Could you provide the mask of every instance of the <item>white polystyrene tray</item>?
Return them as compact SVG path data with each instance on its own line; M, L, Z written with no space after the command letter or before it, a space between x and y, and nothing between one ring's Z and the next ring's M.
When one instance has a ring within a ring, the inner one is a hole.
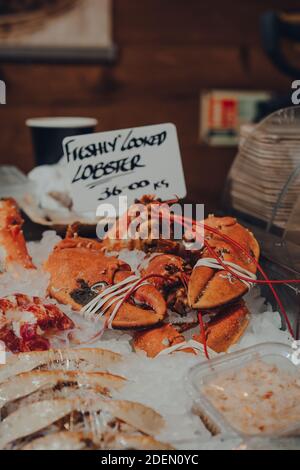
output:
M300 431L300 422L296 422L291 426L282 429L278 432L271 434L264 433L255 435L252 433L244 433L232 426L227 420L213 405L202 392L203 386L211 381L219 375L229 370L238 369L251 362L260 359L296 374L300 377L300 365L296 366L292 361L293 349L287 345L276 343L265 343L253 346L238 352L227 354L223 356L192 367L188 373L187 379L188 383L188 387L193 399L194 409L195 413L199 415L209 430L214 434L223 434L231 436L239 436L245 438L250 437L273 437L285 435L298 435Z

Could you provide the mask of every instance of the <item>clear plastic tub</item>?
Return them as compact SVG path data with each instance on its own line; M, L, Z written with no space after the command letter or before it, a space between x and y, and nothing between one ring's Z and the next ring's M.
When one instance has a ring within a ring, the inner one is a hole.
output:
M243 350L239 352L229 354L193 367L188 374L189 386L194 399L194 411L213 435L221 433L227 435L247 437L248 436L267 436L300 435L300 365L296 365L297 361L296 351L289 346L277 343L263 343Z

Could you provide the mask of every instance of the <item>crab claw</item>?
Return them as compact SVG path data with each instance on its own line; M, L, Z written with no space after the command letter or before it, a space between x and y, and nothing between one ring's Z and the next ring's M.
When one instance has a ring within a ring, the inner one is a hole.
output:
M136 333L133 342L133 346L136 351L142 351L146 352L147 356L152 358L157 356L161 351L177 344L183 343L186 339L170 324L164 324L166 325L149 330ZM192 348L188 348L181 350L187 352L193 352Z
M134 295L134 300L138 302L138 304L134 304L126 301L119 309L112 323L112 328L126 329L150 327L162 322L167 313L166 303L163 297L155 287L151 285L140 287ZM112 306L105 315L108 319L113 310L113 307Z
M219 270L209 266L201 265L196 265L192 272L188 288L188 302L192 309L213 309L235 301L243 296L247 292L248 288L246 284L232 276L224 270ZM205 221L206 225L218 230L219 234L212 233L206 228L206 241L209 246L222 261L233 263L239 267L251 273L255 274L256 270L256 266L254 262L246 256L243 252L226 240L222 239L223 234L229 237L240 244L253 257L258 261L259 255L259 247L254 235L235 221L237 220L230 217L219 218L211 217ZM203 252L200 260L205 260L205 258L213 258L207 247ZM245 273L243 277L249 277Z
M149 281L159 289L160 289L167 301L167 306L178 313L185 313L189 308L187 304L187 298L186 291L189 278L189 270L184 260L180 257L175 255L155 253L149 259L148 264L142 270L142 274L146 276L153 275L157 275L161 277L152 277Z
M112 327L123 329L132 328L151 327L163 321L167 313L167 306L164 297L156 287L147 283L147 285L140 286L132 295L133 302L129 301L124 302L119 309L112 323ZM118 282L122 281L131 275L131 271L121 270L114 275L114 281ZM114 305L106 312L106 316L108 319L114 309Z
M211 349L218 353L227 351L232 344L236 343L243 334L249 323L249 312L243 301L242 301L224 309L211 320L207 325L205 329L206 344ZM193 339L201 343L203 342L203 337L202 334L195 336L194 334Z
M28 253L22 229L23 222L24 222L21 216L16 202L11 198L9 199L4 199L0 200L0 272L6 271L10 264L14 264L15 263L20 265L27 269L35 269L32 260Z

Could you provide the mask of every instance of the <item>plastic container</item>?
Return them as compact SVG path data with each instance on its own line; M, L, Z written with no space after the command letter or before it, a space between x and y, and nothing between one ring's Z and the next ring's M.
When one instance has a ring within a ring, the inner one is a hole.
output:
M207 388L215 385L216 393L224 390L226 396L226 387L230 393L230 388L234 383L229 400L233 396L233 392L238 391L240 376L246 372L251 365L253 370L261 362L277 366L279 372L274 372L274 379L280 380L279 373L285 374L288 372L292 374L292 380L296 379L300 390L300 365L295 365L296 351L287 345L276 343L263 343L243 350L239 352L229 354L193 367L188 374L189 386L194 399L194 411L213 435L221 434L244 437L255 436L265 436L300 435L300 428L299 409L297 419L289 421L288 425L279 426L273 431L265 431L261 430L256 432L246 430L244 426L233 425L226 417L226 412L222 413L213 403L212 392L209 399ZM238 411L237 416L249 416L249 409L243 408L246 404L241 401L251 395L246 393L251 392L251 387L254 383L254 377L252 385L250 380L246 382L245 391L242 398L234 400L234 412ZM273 385L274 399L288 400L288 392L285 387L279 393L274 380ZM226 383L224 377L236 373L236 379ZM273 393L271 382L266 382L269 392ZM266 403L265 413L268 413L269 403ZM269 397L262 396L259 404L262 405L262 400ZM255 416L255 411L252 407L250 412ZM262 418L267 422L268 418L267 414ZM224 380L224 389L219 385ZM265 385L261 380L258 386ZM262 416L260 406L260 412L257 416Z

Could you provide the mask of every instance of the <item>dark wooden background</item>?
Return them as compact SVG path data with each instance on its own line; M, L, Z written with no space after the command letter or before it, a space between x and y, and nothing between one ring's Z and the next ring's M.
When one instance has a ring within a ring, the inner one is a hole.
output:
M114 67L89 66L33 65L0 64L0 77L6 81L8 90L8 105L0 107L0 163L12 163L27 171L32 168L33 162L29 132L24 125L25 118L39 116L72 115L90 116L99 118L99 129L103 130L171 121L175 123L178 129L188 187L188 200L206 202L209 209L217 206L228 170L236 151L234 148L214 148L198 143L199 109L199 96L202 89L213 88L268 89L289 93L291 80L275 70L261 50L259 31L259 15L267 9L299 7L299 0L215 0L211 1L191 0L114 0L114 39L120 50L120 59Z

